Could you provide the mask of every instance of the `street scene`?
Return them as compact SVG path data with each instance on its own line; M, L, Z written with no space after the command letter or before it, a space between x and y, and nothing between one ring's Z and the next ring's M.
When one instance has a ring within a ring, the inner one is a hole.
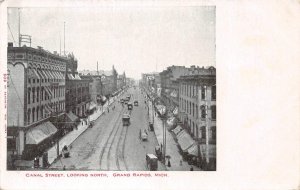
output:
M215 6L207 6L190 9L151 8L129 9L125 8L107 9L94 9L8 8L7 79L7 170L29 170L132 171L217 171L216 92L215 33ZM186 32L194 27L190 34ZM202 27L197 27L200 21ZM32 28L33 23L38 28Z

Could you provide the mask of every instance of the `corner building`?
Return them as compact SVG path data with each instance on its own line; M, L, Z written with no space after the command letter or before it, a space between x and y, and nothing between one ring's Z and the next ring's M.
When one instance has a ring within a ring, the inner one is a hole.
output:
M11 154L22 156L22 159L32 159L32 157L39 155L48 147L52 144L54 139L59 135L59 130L62 125L60 121L64 119L65 105L65 83L66 65L69 59L59 56L56 52L52 53L44 50L40 47L37 49L29 47L13 47L12 43L9 43L7 51L8 55L7 70L8 68L8 95L7 118L7 128L8 132L7 137L7 141L8 155Z

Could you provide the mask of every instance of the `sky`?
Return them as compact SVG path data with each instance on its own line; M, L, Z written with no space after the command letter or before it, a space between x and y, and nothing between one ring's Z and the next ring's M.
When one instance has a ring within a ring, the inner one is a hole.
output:
M201 66L215 66L215 47L215 7L200 6L196 7L120 7L92 7L76 8L72 7L68 8L64 7L58 8L20 8L20 28L21 34L32 35L32 47L41 46L50 52L63 50L64 32L64 22L65 24L65 48L66 52L73 52L74 56L78 59L78 70L96 70L98 61L100 70L111 70L113 65L119 74L125 71L126 76L138 79L141 78L141 73L156 72L160 72L172 65L183 65L188 67L192 65ZM8 8L8 42L14 42L14 46L18 45L18 8Z

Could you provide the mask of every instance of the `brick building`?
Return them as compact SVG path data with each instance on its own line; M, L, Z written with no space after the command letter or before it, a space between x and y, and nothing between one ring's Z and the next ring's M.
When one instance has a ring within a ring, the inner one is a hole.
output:
M47 148L61 127L60 121L64 119L65 105L65 80L66 66L68 62L68 58L59 56L57 53L51 53L40 47L37 49L29 47L13 47L13 43L9 43L7 51L8 53L8 60L7 64L8 72L8 104L7 108L8 150L8 154L22 155L25 159L41 153Z

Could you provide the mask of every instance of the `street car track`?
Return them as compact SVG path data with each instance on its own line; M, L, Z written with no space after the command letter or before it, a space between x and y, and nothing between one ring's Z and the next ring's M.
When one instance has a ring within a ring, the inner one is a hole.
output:
M109 141L113 140L115 136L115 133L119 127L120 121L121 121L121 117L124 112L124 109L122 109L114 123L113 127L109 134L109 136L106 141L101 151L100 156L100 167L101 171L103 167L103 162L107 160L107 168L102 170L109 170L108 158L109 158L110 151L112 144L111 142L109 146L109 148L108 145ZM109 151L105 152L106 151L104 150L108 148L108 150Z

